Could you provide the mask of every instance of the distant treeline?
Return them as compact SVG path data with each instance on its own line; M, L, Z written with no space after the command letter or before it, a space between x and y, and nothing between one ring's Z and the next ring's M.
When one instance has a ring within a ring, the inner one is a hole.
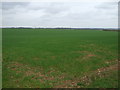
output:
M120 29L110 28L39 28L27 27L4 27L4 28L17 29L67 29L80 30L97 30L110 31L119 31Z
M120 31L120 30L102 30L105 31Z

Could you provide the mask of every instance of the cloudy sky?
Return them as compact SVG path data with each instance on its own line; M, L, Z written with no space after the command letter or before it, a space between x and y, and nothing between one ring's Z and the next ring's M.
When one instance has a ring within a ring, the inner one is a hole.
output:
M2 26L24 26L41 27L67 27L86 28L117 28L118 26L118 2L106 2L102 1L104 2L4 2L3 1L1 11L2 9Z

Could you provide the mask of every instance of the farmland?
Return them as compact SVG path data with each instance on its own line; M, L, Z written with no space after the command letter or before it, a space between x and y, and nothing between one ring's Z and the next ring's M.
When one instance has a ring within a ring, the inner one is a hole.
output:
M87 30L74 30L54 29L3 29L2 32L2 52L3 56L2 71L2 84L3 88L67 88L102 88L117 88L118 86L118 76L117 72L118 72L117 66L118 60L118 32L110 31Z

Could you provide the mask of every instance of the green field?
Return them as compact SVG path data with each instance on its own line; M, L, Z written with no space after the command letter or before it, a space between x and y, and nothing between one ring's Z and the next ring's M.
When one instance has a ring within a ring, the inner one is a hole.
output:
M118 56L118 32L110 31L87 30L80 30L48 29L3 29L2 32L2 45L3 62L2 69L3 67L2 74L3 82L2 84L3 88L67 88L117 88L118 86L118 76L117 72L118 72L117 66Z

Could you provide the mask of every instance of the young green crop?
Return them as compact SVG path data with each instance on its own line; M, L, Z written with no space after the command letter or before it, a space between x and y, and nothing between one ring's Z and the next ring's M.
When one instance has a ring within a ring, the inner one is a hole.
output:
M6 88L23 88L27 87L28 88L32 87L33 88L39 88L60 87L80 87L81 83L80 81L79 83L80 78L84 77L84 76L96 71L97 69L109 67L113 65L117 64L118 40L118 33L113 31L109 31L87 30L77 30L51 29L3 29L2 39L3 51L3 87ZM105 86L109 88L116 87L118 82L114 81L114 77L113 75L107 78L108 81L110 79L111 82L105 81L107 82ZM91 86L92 88L96 87L96 82L94 81L92 86L92 81L89 85L85 84L83 85L84 87ZM111 87L109 83L112 83L113 78L114 84L115 85ZM103 82L103 80L98 78L97 81L99 82ZM97 86L102 88L102 84L98 83ZM76 84L71 84L74 82ZM115 72L114 69L113 72Z

